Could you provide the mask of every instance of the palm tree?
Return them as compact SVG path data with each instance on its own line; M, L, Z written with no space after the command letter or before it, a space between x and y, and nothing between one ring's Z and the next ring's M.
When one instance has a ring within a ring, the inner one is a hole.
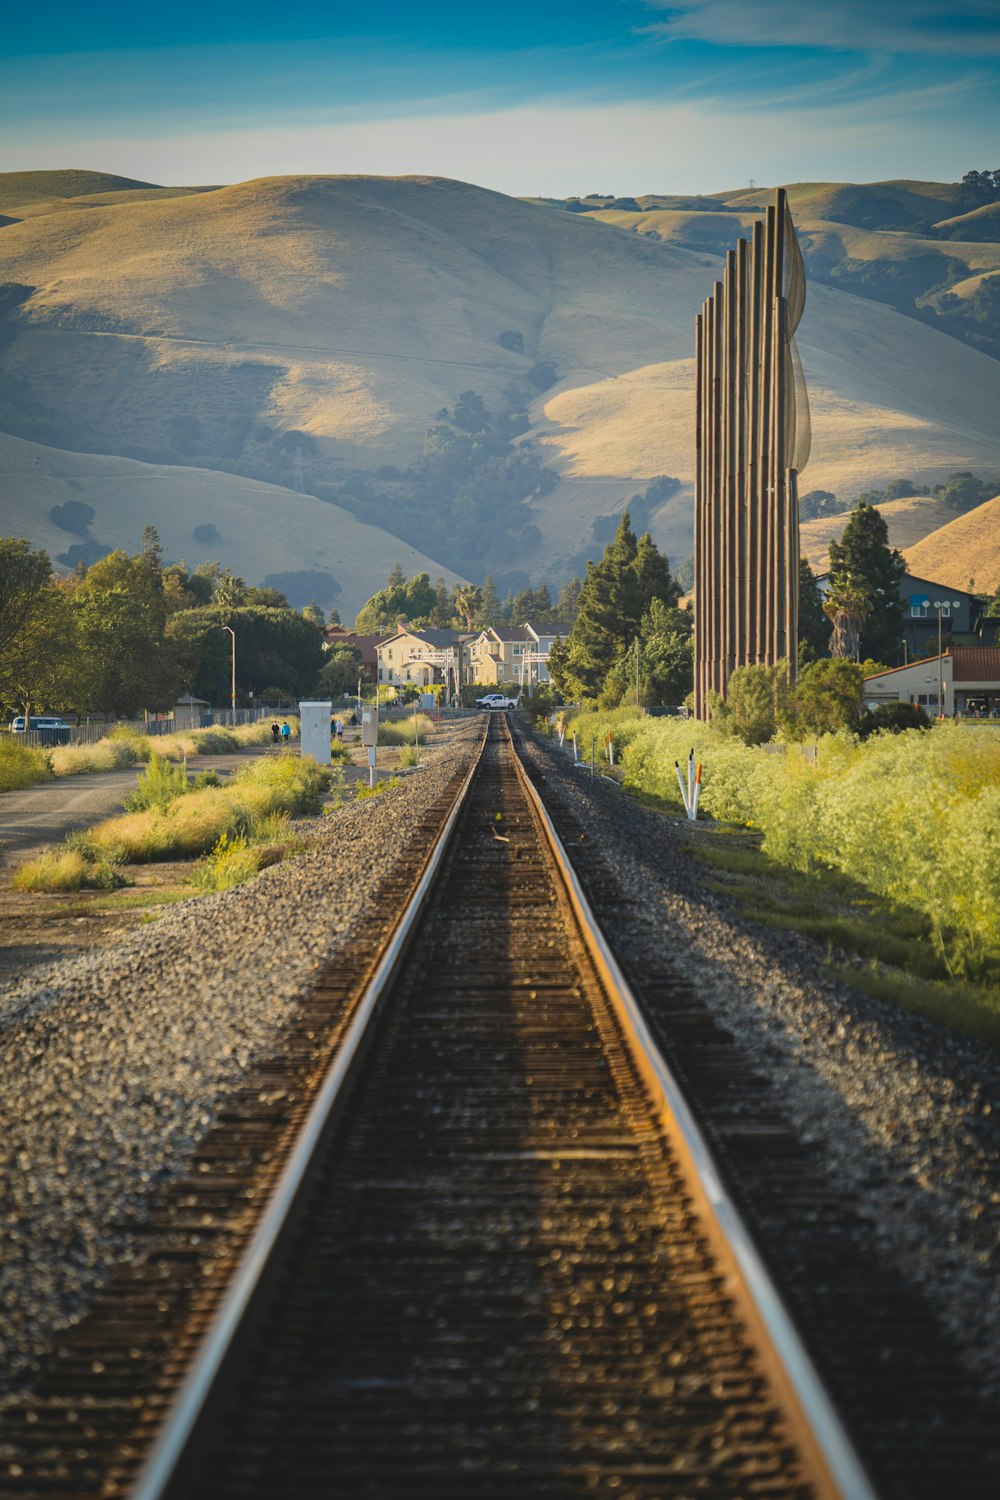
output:
M859 660L861 633L872 607L872 591L864 580L852 574L835 576L823 604L823 611L834 625L830 644L831 656Z
M463 584L455 592L455 607L465 619L467 629L470 633L473 629L473 619L480 606L481 598L479 587L473 584Z

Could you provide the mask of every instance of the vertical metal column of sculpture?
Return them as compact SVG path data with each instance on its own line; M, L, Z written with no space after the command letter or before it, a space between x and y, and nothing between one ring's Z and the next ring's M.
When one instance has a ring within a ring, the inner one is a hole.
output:
M695 667L695 713L703 719L710 691L724 697L731 673L739 666L788 660L791 679L796 673L799 561L797 475L809 457L808 401L793 338L806 300L804 270L784 191L779 188L764 224L754 223L752 242L741 239L727 255L724 282L717 282L696 320Z

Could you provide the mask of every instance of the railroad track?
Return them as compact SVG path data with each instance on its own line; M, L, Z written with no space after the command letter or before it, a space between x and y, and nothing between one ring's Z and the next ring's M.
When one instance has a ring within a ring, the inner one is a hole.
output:
M135 1491L137 1497L313 1495L335 1492L403 1497L566 1496L574 1494L760 1496L834 1494L828 1463L840 1468L843 1493L867 1494L866 1483L826 1412L819 1441L802 1417L817 1392L799 1395L734 1287L732 1254L698 1212L699 1195L666 1137L652 1069L623 1042L627 1019L611 989L606 956L587 941L507 738L493 734L462 809L457 835L397 977L371 1010L379 1022L344 1042L332 1117L277 1236L277 1257L263 1273L263 1289L234 1287L230 1323L193 1376Z
M446 798L427 823L428 846L455 819L440 871L404 869L390 901L422 881L429 891L411 937L398 936L374 975L370 953L348 955L308 1002L284 1052L247 1083L150 1222L150 1255L118 1274L32 1394L0 1421L5 1495L157 1497L363 1495L451 1500L604 1494L629 1498L872 1495L679 1101L670 1124L661 1091L673 1089L604 941L589 932L584 900L518 764L506 729L495 719L459 811Z

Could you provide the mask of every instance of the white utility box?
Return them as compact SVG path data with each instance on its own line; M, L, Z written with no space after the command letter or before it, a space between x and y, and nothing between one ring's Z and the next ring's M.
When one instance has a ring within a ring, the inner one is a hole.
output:
M300 749L302 755L311 755L319 764L331 765L331 731L332 701L299 702L299 710L301 726Z
M374 704L363 704L361 710L361 727L362 733L361 742L364 747L375 747L378 742L379 716L378 706Z

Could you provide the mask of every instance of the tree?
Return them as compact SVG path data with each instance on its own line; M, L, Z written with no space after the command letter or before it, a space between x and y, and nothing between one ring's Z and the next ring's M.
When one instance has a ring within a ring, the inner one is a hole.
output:
M667 605L661 598L654 598L642 620L636 640L615 662L606 677L600 701L606 707L635 702L637 669L640 704L680 704L693 687L693 652L692 619L690 612Z
M178 664L164 636L168 613L161 575L148 552L132 558L119 550L94 564L72 594L71 603L76 625L82 676L88 702L108 714L132 716L142 709L164 710L174 704L179 686Z
M477 628L482 629L499 623L501 607L494 580L492 575L486 575L481 586L479 602L475 621Z
M237 694L260 693L268 686L296 696L313 692L317 677L326 662L322 631L317 625L293 609L246 606L233 610L213 607L182 611L170 617L167 638L183 670L184 688L213 702L228 702L231 682L231 640L222 627L229 626L236 632Z
M396 578L397 567L393 568L386 586L368 600L356 618L355 629L360 634L377 634L394 630L400 619L405 619L413 625L428 621L438 605L438 596L426 573L419 573L408 581Z
M320 695L331 697L356 690L361 670L361 653L357 648L345 645L336 648L329 653L317 677L316 690Z
M467 631L472 632L474 625L474 620L481 605L481 591L475 584L464 584L457 589L454 597L455 607L464 619Z
M830 597L839 598L844 606L843 620L845 628L858 624L858 639L851 638L853 650L844 650L832 645L833 654L868 655L895 663L900 657L905 606L900 593L900 584L906 570L904 561L898 550L889 547L887 524L878 510L862 501L851 513L840 541L830 544ZM869 596L867 609L863 616L857 615L860 599L857 589L867 589ZM842 642L844 637L837 636L835 619L835 639Z
M945 505L959 513L964 514L991 499L997 488L979 479L970 471L956 471L950 475L944 485L936 489L935 493Z
M50 581L35 597L33 607L16 638L10 643L0 659L0 696L7 706L18 707L28 722L32 713L42 707L52 710L62 710L73 705L78 677L78 655L75 647L74 626L66 586Z
M773 665L755 664L735 669L730 677L724 702L713 694L709 705L711 717L723 732L736 736L749 745L767 743L775 735L779 723L785 714L788 696L788 662L782 660Z
M581 587L581 579L575 575L561 589L556 605L556 617L558 621L572 625L576 618L578 610Z
M38 606L40 596L50 577L51 569L47 554L43 551L33 552L24 539L0 538L0 661L26 625L33 612Z
M800 558L798 628L799 661L803 664L827 653L829 644L830 626L823 610L823 597L816 577L805 557Z
M785 721L790 733L797 738L820 735L845 729L856 730L860 721L864 690L864 671L860 665L841 656L814 661L803 669L796 684L789 694Z
M305 605L301 611L303 617L309 620L319 628L322 629L326 624L324 613L316 600L312 600L309 604Z
M557 653L555 665L550 652L549 673L564 698L596 697L605 687L611 668L630 648L654 599L659 599L669 611L675 611L674 628L681 629L690 616L675 610L680 592L667 563L647 534L637 541L627 511L623 515L614 539L606 548L600 563L589 562L580 590L578 610L563 653Z
M833 629L830 644L831 656L859 659L861 634L871 609L872 593L867 584L852 574L842 574L833 581L823 604L823 610L832 623Z

